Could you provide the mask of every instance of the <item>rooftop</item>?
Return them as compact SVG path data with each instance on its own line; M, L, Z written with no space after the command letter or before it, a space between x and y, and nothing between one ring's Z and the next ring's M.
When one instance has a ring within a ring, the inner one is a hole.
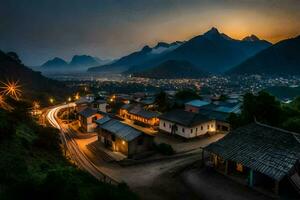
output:
M182 110L172 110L172 111L165 113L160 116L159 115L159 119L171 121L185 126L193 126L198 124L209 120L210 119L206 116L198 113L190 112Z
M112 119L108 116L106 116L104 117L99 119L95 121L97 124L101 125L109 121L110 120Z
M129 104L125 105L121 108L127 110L129 113L140 116L147 119L155 118L159 116L160 114L160 113L152 111L145 110L141 105L133 104Z
M101 128L112 133L126 141L131 141L140 136L144 133L142 132L137 130L132 127L121 122L117 120L113 119L110 120L100 125Z
M79 112L79 115L86 117L86 118L94 115L98 113L97 110L93 109L88 107L89 108L86 108L83 110Z
M222 157L226 160L231 160L240 163L245 166L268 176L276 180L280 180L290 173L300 158L300 150L299 135L280 129L257 123L253 123L237 129L231 132L220 140L205 147L205 150L216 154Z
M200 107L210 104L209 102L200 100L194 100L190 101L184 104L187 105L196 107Z

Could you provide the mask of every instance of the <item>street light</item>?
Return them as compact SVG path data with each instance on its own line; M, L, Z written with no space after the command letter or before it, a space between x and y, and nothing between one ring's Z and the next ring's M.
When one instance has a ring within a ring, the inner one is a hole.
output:
M54 100L55 99L51 98L49 100L52 105L54 101Z
M72 100L71 96L70 98L69 96L68 101L71 102Z

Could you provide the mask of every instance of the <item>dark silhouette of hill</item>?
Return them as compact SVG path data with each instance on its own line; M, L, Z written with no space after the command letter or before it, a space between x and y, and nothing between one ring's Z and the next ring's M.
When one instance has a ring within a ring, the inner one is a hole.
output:
M206 75L208 74L202 71L201 71L196 67L189 62L187 61L173 60L169 60L162 63L155 67L133 74L133 76L149 78L166 79L188 78L198 78Z
M260 52L227 72L227 74L258 74L281 75L300 75L300 35L298 37L281 41L266 49Z

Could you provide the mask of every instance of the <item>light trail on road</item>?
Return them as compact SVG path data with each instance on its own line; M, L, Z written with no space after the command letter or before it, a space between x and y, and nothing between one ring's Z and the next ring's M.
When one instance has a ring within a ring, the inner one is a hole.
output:
M113 184L118 184L119 182L107 175L100 171L92 162L80 149L77 143L72 137L72 135L76 134L73 130L69 128L67 124L62 123L58 116L59 111L63 109L75 106L74 102L69 104L63 105L58 106L50 109L49 110L46 116L50 124L54 127L60 130L60 133L61 139L65 147L68 151L70 154L71 159L77 164L79 168L86 170L88 172L97 179L106 182Z

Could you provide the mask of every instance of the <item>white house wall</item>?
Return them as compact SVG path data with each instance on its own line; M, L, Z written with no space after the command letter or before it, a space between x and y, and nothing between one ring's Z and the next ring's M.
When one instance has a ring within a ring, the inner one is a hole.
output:
M178 124L176 124L177 128L178 128L176 132L174 133L176 134L186 138L191 138L203 135L209 132L215 132L216 130L216 121L214 120L210 120L212 121L205 122L192 127L188 127ZM160 119L159 129L165 132L170 133L171 133L171 128L175 123L168 121Z

